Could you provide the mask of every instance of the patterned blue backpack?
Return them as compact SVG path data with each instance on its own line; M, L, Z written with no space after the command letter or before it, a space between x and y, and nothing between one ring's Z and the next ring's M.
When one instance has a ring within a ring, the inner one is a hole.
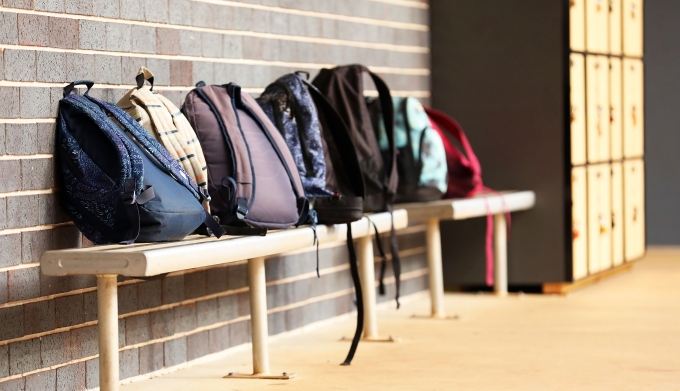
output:
M94 83L90 81L75 81L64 88L64 97L59 104L56 147L64 190L62 200L63 207L83 234L95 244L115 243L128 244L137 241L149 242L179 240L192 233L204 223L218 238L224 232L200 203L207 196L168 153L141 125L117 106L89 96L89 92ZM75 85L87 85L87 90L83 96L72 94Z
M319 224L335 224L348 223L361 219L363 214L364 183L356 152L347 127L342 119L318 89L298 73L284 75L268 86L257 101L265 113L282 134L293 157L300 175L305 193L310 202L310 207L315 210ZM321 128L320 117L325 117L330 126Z

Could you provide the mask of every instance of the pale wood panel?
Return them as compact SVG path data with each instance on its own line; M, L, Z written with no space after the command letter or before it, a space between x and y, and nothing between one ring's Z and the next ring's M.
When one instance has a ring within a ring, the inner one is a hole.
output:
M610 58L610 62L609 66L610 72L609 88L610 102L610 143L611 147L610 154L612 160L620 160L623 156L623 114L622 116L623 99L622 86L623 82L622 75L622 61L618 58Z
M632 160L624 162L624 227L625 249L625 261L632 261L638 259L644 255L645 251L645 219L644 196L644 164L642 160Z
M642 57L643 53L643 0L623 0L623 7L622 11L623 15L623 52L625 56L638 57Z
M588 249L587 242L588 238L587 227L587 188L586 167L574 167L571 174L572 186L572 276L574 280L578 280L588 275Z
M624 261L624 232L623 209L623 168L621 162L614 162L611 167L611 180L612 232L612 259L614 266L621 265Z
M585 4L586 0L570 0L570 11L569 15L570 21L570 47L573 51L577 51L581 52L585 51Z
M571 135L570 139L571 147L571 162L575 165L586 164L586 130L585 71L585 59L584 55L574 53L570 55L570 89L571 111Z
M597 163L606 161L610 159L610 142L609 93L609 63L607 57L598 55L586 55L586 91L587 113L587 125L586 129L587 137L587 159L589 163Z
M608 0L586 0L586 51L593 53L607 54L609 47L608 43L609 27L609 23Z
M594 273L611 268L612 263L611 254L611 208L610 179L609 164L598 164L587 167L588 185L588 255L589 273Z
M636 59L623 59L623 78L623 139L624 157L631 158L642 157L644 153L644 87L643 74L644 70L643 61Z
M609 0L609 53L613 55L622 55L622 8L623 4L622 0Z

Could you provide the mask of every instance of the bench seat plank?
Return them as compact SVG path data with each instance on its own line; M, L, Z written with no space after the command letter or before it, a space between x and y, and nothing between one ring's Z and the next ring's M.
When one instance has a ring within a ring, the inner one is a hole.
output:
M449 220L460 220L478 217L483 217L489 214L493 215L506 212L512 212L530 209L535 205L535 193L532 191L509 191L507 192L500 192L501 195L490 194L484 195L480 195L468 198L447 199L443 200L425 203L410 203L397 205L398 208L407 210L411 221L432 219Z
M284 253L312 246L314 235L310 226L271 232L265 236L223 237L219 239L212 237L191 236L182 241L165 243L137 243L133 245L108 245L64 250L46 251L40 259L42 273L51 276L112 274L133 277L144 277L201 267L211 266ZM352 223L353 237L358 238L373 234L373 228L369 223L368 218L375 223L380 232L389 232L391 217L387 212L369 215L361 220ZM320 244L346 240L346 224L328 226L321 225L317 227L317 234ZM408 221L407 213L403 210L395 210L394 215L394 229L406 228Z

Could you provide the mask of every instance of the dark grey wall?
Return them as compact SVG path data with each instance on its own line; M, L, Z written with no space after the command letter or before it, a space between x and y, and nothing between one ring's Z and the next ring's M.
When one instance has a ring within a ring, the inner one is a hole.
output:
M678 200L680 193L680 25L680 1L672 0L645 0L645 62L646 144L647 240L648 244L680 245L680 207Z

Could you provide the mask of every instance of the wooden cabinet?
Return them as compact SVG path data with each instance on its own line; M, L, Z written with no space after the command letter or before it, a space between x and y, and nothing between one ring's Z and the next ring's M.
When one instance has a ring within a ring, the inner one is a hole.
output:
M635 59L624 58L622 70L623 74L623 145L625 158L638 158L643 156L644 150L644 95L643 72L643 64L641 60Z
M623 0L622 16L623 38L623 55L629 57L642 57L643 53L643 0Z
M580 52L585 51L585 6L586 0L570 0L569 4L570 8L569 14L570 26L569 24L570 38L570 46L572 50Z
M588 212L588 270L590 274L596 273L610 268L612 264L611 231L611 178L610 169L608 164L597 164L586 167L587 174Z
M587 225L588 219L587 208L588 204L587 195L587 189L586 168L582 166L572 169L571 187L572 193L572 246L573 260L572 271L574 280L579 279L588 275L588 246Z
M571 162L575 165L586 164L586 118L585 65L585 58L583 54L572 53L570 56L570 76L571 82L570 95L571 147Z
M623 163L624 175L623 181L624 183L624 223L625 261L632 261L638 259L644 255L646 239L645 238L645 219L644 196L644 162L640 159L628 160Z
M613 160L619 160L623 158L623 100L622 85L623 81L622 76L622 60L613 56L609 61L609 101L610 107L609 111L610 123L610 146L611 144L610 157Z
M613 266L618 266L624 263L624 239L623 198L623 168L621 162L616 162L611 164L611 224L612 258Z
M484 2L456 0L430 0L432 29L432 63L432 100L434 107L449 113L464 125L483 166L485 183L501 188L526 187L536 191L536 209L518 214L509 243L509 284L522 286L577 281L644 255L644 184L640 167L637 177L628 172L631 162L644 160L644 98L642 44L642 2L638 0L560 0ZM453 246L444 255L445 268L456 271L447 275L445 283L454 286L480 286L485 284L483 247ZM484 233L484 221L442 225L443 239L465 243ZM451 40L451 34L466 38Z
M622 0L609 0L609 54L618 56L622 54L622 8L623 4Z
M586 55L586 83L587 125L586 129L587 135L587 161L591 163L607 162L610 158L610 146L609 83L609 62L607 56L593 55Z
M608 53L609 47L608 37L609 35L609 7L608 0L586 0L586 52L605 54Z

